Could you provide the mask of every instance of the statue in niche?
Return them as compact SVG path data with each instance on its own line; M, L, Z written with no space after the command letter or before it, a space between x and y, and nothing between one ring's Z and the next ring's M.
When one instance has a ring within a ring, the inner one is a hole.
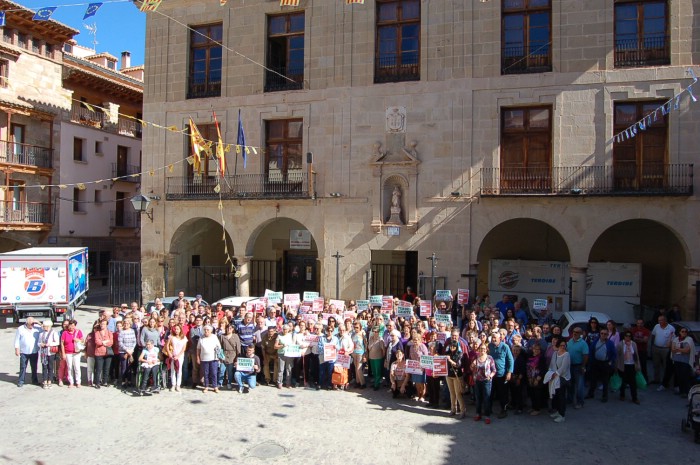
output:
M398 185L395 185L392 194L391 198L390 217L387 224L396 225L402 225L404 224L401 218L401 198L402 194L401 189Z

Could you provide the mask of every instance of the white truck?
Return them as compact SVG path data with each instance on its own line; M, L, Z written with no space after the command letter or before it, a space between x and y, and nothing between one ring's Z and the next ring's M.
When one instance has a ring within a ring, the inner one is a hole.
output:
M88 249L84 247L35 247L0 254L0 315L5 318L5 322L18 324L24 322L30 316L42 321L49 320L55 323L72 318L75 309L86 300L89 284L88 275Z
M557 319L565 312L569 311L569 281L570 275L568 262L494 259L489 261L489 294L493 304L500 300L504 294L519 299L524 297L528 299L531 310L536 299L540 302L546 301L547 309L553 318ZM585 307L586 311L602 312L608 315L618 323L627 324L634 322L634 305L640 304L641 286L641 263L609 263L588 263L586 282L586 298Z
M532 312L535 300L546 299L548 312L556 319L564 312L569 310L569 262L549 261L517 260L492 259L489 263L489 294L492 304L502 300L503 295L507 295L514 299L527 298Z

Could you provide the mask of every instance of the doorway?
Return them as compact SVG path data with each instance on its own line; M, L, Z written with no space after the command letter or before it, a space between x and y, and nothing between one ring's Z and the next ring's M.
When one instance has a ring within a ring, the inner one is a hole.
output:
M411 287L415 293L417 286L418 251L411 251L371 250L372 283L371 287L373 295L390 295L400 297L405 293L406 287Z

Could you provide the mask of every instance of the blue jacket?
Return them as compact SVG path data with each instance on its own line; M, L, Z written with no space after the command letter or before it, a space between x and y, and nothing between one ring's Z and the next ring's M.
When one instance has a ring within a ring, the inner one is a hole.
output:
M501 341L501 343L497 346L492 343L489 346L489 354L494 360L496 368L496 376L501 377L506 375L506 373L512 373L514 368L514 361L512 353L509 346L505 342Z
M616 361L617 353L615 345L609 338L605 343L606 347L607 361L610 365L614 367L616 365ZM596 347L599 341L598 340L592 344L589 350L589 360L596 360Z

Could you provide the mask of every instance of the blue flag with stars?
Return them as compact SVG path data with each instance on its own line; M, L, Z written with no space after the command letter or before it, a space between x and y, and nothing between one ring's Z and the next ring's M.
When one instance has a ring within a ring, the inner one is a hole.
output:
M48 21L53 13L57 8L57 7L53 6L55 7L47 7L39 9L35 14L33 18L33 20L38 21Z
M84 20L95 15L98 10L103 4L104 3L90 3L85 12L83 19Z
M241 112L239 108L238 121L237 144L240 148L244 164L244 170L246 167L246 155L245 148L246 150L245 136L242 123L241 116Z
M5 27L6 23L6 20L5 11L0 11L0 27Z

